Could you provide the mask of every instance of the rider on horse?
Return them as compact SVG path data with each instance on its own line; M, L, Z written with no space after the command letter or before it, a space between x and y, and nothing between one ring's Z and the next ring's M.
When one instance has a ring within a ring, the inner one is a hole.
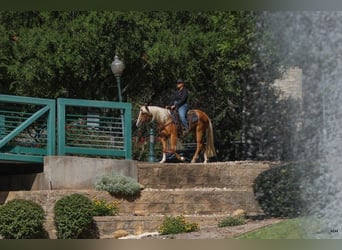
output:
M185 136L189 131L189 126L186 117L188 109L188 102L187 104L189 94L184 82L180 77L176 82L177 84L177 91L175 91L174 97L172 101L167 108L169 108L172 110L177 110L183 129L183 136Z

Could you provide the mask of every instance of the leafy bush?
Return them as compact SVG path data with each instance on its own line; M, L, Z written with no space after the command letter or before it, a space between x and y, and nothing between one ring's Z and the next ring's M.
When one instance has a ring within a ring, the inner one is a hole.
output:
M246 220L244 216L240 215L238 216L229 216L220 221L219 220L218 227L220 227L234 226L246 224Z
M0 233L4 238L9 239L25 239L42 238L44 230L43 226L45 219L45 214L43 209L40 205L28 200L19 199L15 199L10 201L5 204L0 206Z
M304 190L311 186L314 186L314 181L317 177L322 175L323 168L316 164L307 162L308 163L290 163L285 165L274 167L261 173L255 180L253 186L255 196L260 206L266 214L275 217L295 217L305 215L307 211L307 205L311 203L314 200L326 200L319 197L319 194L317 188L311 188L310 193Z
M166 216L163 221L161 226L159 228L159 233L163 235L168 234L176 234L185 232L189 232L198 231L199 227L197 223L187 223L184 216L179 216L175 217L171 216Z
M95 185L96 190L108 191L111 194L115 196L124 197L132 197L136 196L140 193L141 187L139 183L134 179L130 177L124 176L113 172L112 175L106 175L96 180Z
M93 220L93 202L87 197L83 195L79 194L71 194L71 195L63 197L56 202L54 208L54 218L57 231L57 237L60 239L76 239L80 237L82 233L89 229L91 227Z
M119 201L112 201L108 203L103 199L97 199L97 197L94 197L93 201L94 209L94 216L113 216L118 214L119 213L119 209L118 204L119 206Z

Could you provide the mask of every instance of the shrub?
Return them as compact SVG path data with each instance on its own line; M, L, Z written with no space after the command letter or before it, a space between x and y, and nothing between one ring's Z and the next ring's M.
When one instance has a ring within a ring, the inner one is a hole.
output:
M57 231L57 237L60 239L76 239L80 237L82 233L86 231L91 227L93 220L93 202L87 197L83 195L79 194L71 194L71 195L63 197L56 202L54 208L54 218Z
M327 204L327 199L328 195L321 195L314 183L317 178L324 175L324 167L323 167L316 163L307 162L305 163L291 163L275 167L261 173L255 180L253 185L254 193L259 204L265 213L267 215L275 217L295 217L305 215L307 212L307 204L310 204L317 199L323 205ZM329 190L332 192L337 192L334 190ZM309 192L306 189L310 187Z
M300 195L300 191L299 174L298 169L296 165L285 165L281 166L274 167L262 173L255 179L254 186L254 191L257 200L264 211L266 215L277 217L289 217L297 216L301 213L302 205L302 201Z
M176 234L185 232L189 232L198 231L199 227L197 223L187 223L184 216L179 216L175 217L171 216L166 216L163 221L161 226L159 228L159 233L163 235L168 234Z
M119 206L119 201L112 201L108 203L103 199L97 199L95 196L93 200L94 212L94 216L113 216L118 214L119 213L119 209L118 204Z
M38 204L32 201L20 199L16 199L10 201L5 204L0 206L0 233L4 238L11 239L25 239L42 238L44 230L43 226L45 219L45 214L43 208Z
M246 220L244 216L242 215L238 215L240 216L229 216L220 221L219 220L218 227L220 227L234 226L246 224Z
M111 194L115 196L124 197L132 197L136 196L141 193L140 192L141 188L139 183L134 179L133 178L124 176L113 172L112 175L106 175L96 180L95 185L96 190L108 191Z

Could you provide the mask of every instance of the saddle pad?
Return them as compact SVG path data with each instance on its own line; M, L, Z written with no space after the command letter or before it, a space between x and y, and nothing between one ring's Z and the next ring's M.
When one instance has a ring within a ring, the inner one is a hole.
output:
M178 124L179 124L178 113L175 111L170 111L170 115L173 122L173 123Z
M187 113L187 119L189 123L196 123L198 121L198 117L196 112L193 110L189 110ZM170 114L172 120L175 124L179 124L179 122L178 113L174 111L171 111Z
M198 121L198 117L196 112L193 110L189 110L187 114L187 120L191 123L196 123Z

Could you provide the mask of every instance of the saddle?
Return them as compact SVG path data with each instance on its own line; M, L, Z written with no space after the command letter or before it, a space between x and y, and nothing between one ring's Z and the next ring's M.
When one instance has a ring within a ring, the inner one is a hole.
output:
M178 111L174 110L170 110L170 113L172 121L177 125L179 133L179 135L182 135L182 127L179 116ZM189 128L191 128L193 124L197 123L198 121L198 117L195 111L193 110L188 110L186 117L187 120L189 125Z

